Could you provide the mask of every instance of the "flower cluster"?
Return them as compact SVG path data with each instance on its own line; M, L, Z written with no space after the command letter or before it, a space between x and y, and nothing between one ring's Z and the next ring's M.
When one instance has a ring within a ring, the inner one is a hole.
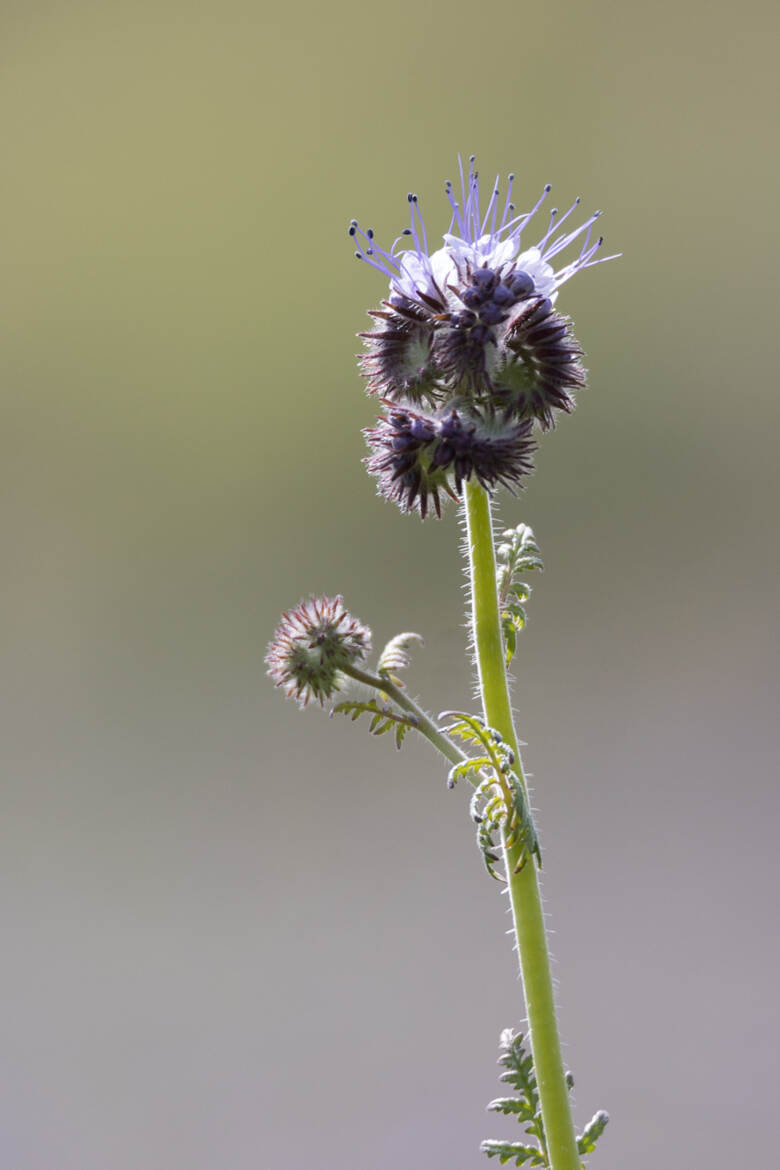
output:
M581 351L568 319L554 309L559 288L580 270L593 266L603 239L591 239L599 211L572 231L558 231L579 205L579 198L562 216L553 208L544 236L531 248L522 248L523 233L550 193L548 185L531 211L519 215L512 200L513 174L501 208L497 179L484 213L480 201L479 177L471 157L467 174L460 168L460 200L449 180L444 187L452 217L443 247L431 252L417 196L409 194L410 224L388 252L377 245L372 230L363 231L353 219L348 232L358 245L356 255L389 278L390 294L371 314L376 327L362 334L366 352L359 358L369 392L380 397L387 413L365 433L371 453L367 460L368 470L377 477L379 493L396 501L404 511L418 510L423 519L431 507L439 514L442 493L458 498L463 482L473 478L490 490L501 484L513 491L532 469L530 435L535 421L544 431L554 425L555 411L571 412L574 392L586 384ZM556 271L553 260L578 240L579 253ZM402 240L411 245L397 250Z
M287 613L283 613L280 623L268 648L265 660L269 675L277 686L284 688L286 696L297 700L303 708L312 697L321 704L341 687L343 671L363 661L371 648L371 631L347 612L339 595L334 598L312 596Z
M403 510L410 511L416 507L424 519L431 500L437 515L441 515L440 491L457 500L463 483L473 477L485 488L492 489L501 483L512 491L532 469L531 454L534 448L530 435L532 424L530 419L514 422L497 422L496 418L484 416L464 405L453 405L436 413L428 414L401 407L390 407L387 415L380 418L377 425L365 432L372 454L366 461L369 472L377 477L380 494L396 501Z

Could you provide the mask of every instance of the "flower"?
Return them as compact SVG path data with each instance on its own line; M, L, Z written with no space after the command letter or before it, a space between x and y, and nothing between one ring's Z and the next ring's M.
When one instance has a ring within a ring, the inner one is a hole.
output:
M518 214L512 196L515 177L511 173L502 205L497 178L483 215L479 179L471 156L467 175L460 165L459 200L451 181L444 186L452 217L441 248L431 251L417 196L409 193L410 225L387 251L376 243L372 229L363 231L353 218L348 231L358 246L355 255L388 277L391 292L380 308L370 312L378 328L361 334L367 351L360 358L369 391L399 405L443 407L455 396L467 398L483 415L502 411L511 419L533 418L546 430L553 424L555 410L570 411L574 406L572 392L586 384L581 352L568 320L553 310L560 288L577 273L603 261L597 257L603 238L592 239L598 210L572 231L559 230L580 205L579 197L562 216L553 208L545 231L532 247L524 247L524 233L551 192L548 184L530 211ZM579 242L579 252L556 269L557 257ZM398 249L402 240L412 246Z
M342 672L352 665L363 661L371 647L371 631L346 611L341 596L333 598L312 596L307 600L303 600L292 610L283 614L266 654L267 673L289 698L295 698L303 708L312 697L322 704L343 684Z
M441 515L441 492L457 500L464 482L474 477L484 488L492 489L501 484L514 491L532 470L531 454L535 445L530 437L531 419L518 422L486 418L462 402L435 414L425 414L406 408L391 407L388 415L380 418L376 427L363 431L372 453L366 460L369 472L378 478L378 493L396 502L403 511L418 510L424 520L432 503L437 516Z

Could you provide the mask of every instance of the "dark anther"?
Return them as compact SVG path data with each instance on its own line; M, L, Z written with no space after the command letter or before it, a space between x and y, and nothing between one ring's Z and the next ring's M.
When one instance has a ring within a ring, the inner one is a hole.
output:
M480 295L475 288L468 288L459 295L462 301L469 309L477 308L481 301Z
M492 292L492 298L493 302L499 305L504 305L514 303L515 297L510 289L505 285L501 284Z
M501 322L505 317L504 311L499 304L489 301L480 308L479 313L479 317L481 322L486 325L495 325Z
M473 281L477 286L482 287L488 285L491 281L495 281L495 275L491 269L485 268L479 268L473 274Z
M514 276L511 283L510 288L515 297L520 298L524 298L530 296L534 291L534 281L526 272L517 272Z

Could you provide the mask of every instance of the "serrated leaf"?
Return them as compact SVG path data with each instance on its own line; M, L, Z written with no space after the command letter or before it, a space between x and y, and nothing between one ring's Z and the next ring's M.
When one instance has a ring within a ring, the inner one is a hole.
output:
M522 631L527 623L527 616L526 611L522 604L516 603L514 601L506 607L503 615L505 624L508 622L518 631Z
M523 605L530 598L531 587L520 578L519 574L544 568L531 528L523 524L504 532L496 551L497 559L497 581L504 639L506 664L510 662L516 650L516 634L524 628L527 620Z
M545 1161L537 1148L519 1143L497 1141L488 1139L482 1142L480 1148L489 1158L497 1157L502 1165L513 1160L517 1167L529 1162L532 1165L544 1165Z
M549 1166L544 1129L532 1056L526 1049L523 1033L516 1033L511 1029L504 1029L501 1034L499 1063L504 1069L499 1078L503 1083L510 1083L517 1091L518 1097L498 1097L488 1105L488 1109L516 1117L519 1123L524 1125L524 1132L537 1140L539 1147L532 1147L523 1143L491 1142L483 1143L483 1150L490 1156L498 1156L500 1160L507 1161L520 1156L532 1165Z
M513 806L510 816L510 823L523 844L523 853L518 864L515 868L515 872L519 872L524 866L529 856L533 856L540 869L542 864L540 844L525 790L520 780L514 772L509 772L506 778L512 792Z
M603 1133L609 1121L609 1115L603 1110L597 1112L584 1129L581 1135L577 1138L578 1150L579 1154L587 1154L592 1153L595 1149L596 1143Z
M493 822L489 820L478 820L477 825L477 843L486 869L489 875L498 881L503 881L502 875L494 868L500 860L500 854L496 852L495 845L492 835L493 829Z
M506 615L502 615L502 628L504 640L505 652L505 665L509 666L516 651L517 637L517 632L511 618Z
M448 727L444 728L446 733L465 742L484 746L481 728L468 721L455 712L446 711L439 714L439 721L460 716ZM476 717L468 717L469 720L473 719L476 723Z
M348 716L353 723L363 714L370 714L369 733L377 737L393 729L396 747L400 748L409 729L416 726L416 718L412 715L402 714L394 710L388 705L380 706L374 698L368 701L356 700L345 700L334 706L331 711L331 716L339 713Z
M534 1120L535 1116L534 1111L526 1100L514 1097L495 1098L486 1107L488 1111L493 1111L502 1113L506 1115L517 1115L519 1120L523 1121L527 1120L529 1121Z
M490 762L486 757L481 757L463 761L453 766L449 771L447 781L447 786L452 789L458 780L467 778L471 772L477 775L482 767L489 766Z

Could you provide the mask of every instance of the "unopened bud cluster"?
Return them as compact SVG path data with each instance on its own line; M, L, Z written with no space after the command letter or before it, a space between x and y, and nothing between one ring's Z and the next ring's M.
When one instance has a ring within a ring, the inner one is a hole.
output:
M312 596L287 613L283 613L265 657L269 675L288 697L296 699L303 708L311 698L322 703L342 687L344 670L363 662L371 648L371 631L345 610L340 595L333 598Z
M559 288L578 271L593 265L602 239L590 240L598 212L575 230L561 235L557 230L578 206L578 199L562 217L553 209L544 237L533 247L521 250L521 233L546 199L549 186L531 212L518 214L511 200L513 175L501 209L497 181L484 214L480 206L479 179L471 158L467 175L461 170L460 201L449 181L444 188L453 217L442 248L429 253L426 230L416 196L408 196L412 221L403 234L412 247L386 252L376 244L372 230L363 232L353 219L349 231L360 246L355 254L390 278L390 294L380 307L369 312L376 327L362 334L366 352L359 358L369 391L381 399L386 413L365 434L371 453L366 461L381 494L395 501L404 511L440 512L443 495L459 498L463 483L473 478L488 490L502 485L514 492L532 469L533 423L545 430L553 426L555 411L572 411L575 391L586 385L581 351L568 319L554 309ZM550 261L577 240L581 241L578 256L556 271Z

